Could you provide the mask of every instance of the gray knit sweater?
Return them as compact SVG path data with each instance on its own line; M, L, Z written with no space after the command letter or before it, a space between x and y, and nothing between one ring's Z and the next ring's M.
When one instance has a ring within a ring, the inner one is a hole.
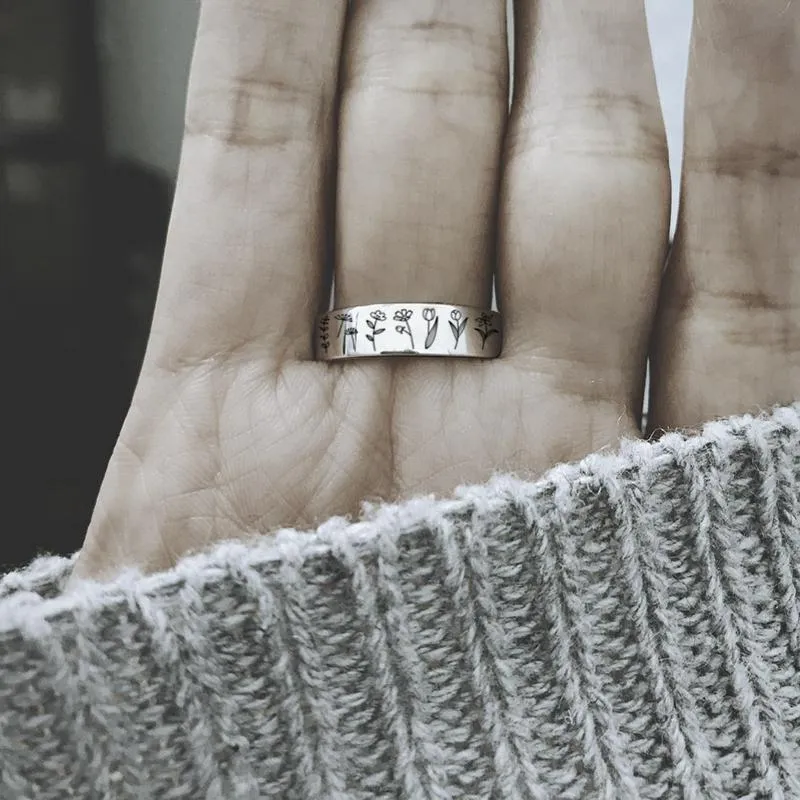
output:
M503 477L444 501L423 500L372 510L356 525L334 520L313 534L287 532L249 544L227 544L154 577L125 576L112 584L62 592L71 561L45 558L0 582L0 795L4 800L238 798L710 798L800 798L800 409L799 404L760 419L742 418L709 425L700 437L667 436L658 443L629 443L617 455L595 455L576 465L559 467L534 484Z

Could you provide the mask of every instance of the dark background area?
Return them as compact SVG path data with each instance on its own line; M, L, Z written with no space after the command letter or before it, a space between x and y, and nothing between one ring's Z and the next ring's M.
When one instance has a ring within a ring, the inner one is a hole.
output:
M131 60L148 36L166 33L155 25L147 32L147 1L135 8L123 0L96 0L0 0L0 317L4 363L0 378L3 429L2 452L11 477L2 481L2 527L0 531L0 570L28 561L39 552L70 554L80 547L104 471L133 390L146 342L169 215L176 158L167 153L160 168L140 157L128 140L135 124L124 118L174 127L182 119L183 107L148 108L147 75L137 75ZM182 5L185 29L191 22L194 3L183 0L158 0ZM181 81L188 66L189 47L185 41L177 67ZM157 84L151 92L169 97ZM146 130L137 132L138 141L147 140ZM158 41L151 56L158 59Z

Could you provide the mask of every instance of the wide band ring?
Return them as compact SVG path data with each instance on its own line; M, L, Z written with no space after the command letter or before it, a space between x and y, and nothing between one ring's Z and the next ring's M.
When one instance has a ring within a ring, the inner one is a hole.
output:
M395 356L428 356L490 359L499 356L502 348L502 327L500 313L491 310L452 304L430 303L382 303L331 310L319 318L316 333L316 351L318 360L326 361L368 357Z

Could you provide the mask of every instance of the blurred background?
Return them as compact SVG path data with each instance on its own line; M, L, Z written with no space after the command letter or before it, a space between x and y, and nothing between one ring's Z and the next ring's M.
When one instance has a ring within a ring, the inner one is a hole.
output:
M187 80L200 0L0 0L0 323L4 368L0 374L3 431L2 452L11 476L1 482L0 570L24 563L40 552L69 554L80 547L102 476L134 387L149 329L179 158ZM669 134L675 185L679 179L683 96L692 0L646 0L654 54Z

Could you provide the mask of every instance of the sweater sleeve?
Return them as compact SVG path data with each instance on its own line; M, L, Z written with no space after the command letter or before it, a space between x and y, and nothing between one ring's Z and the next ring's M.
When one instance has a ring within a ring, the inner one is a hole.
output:
M710 424L698 435L669 434L656 443L625 443L619 453L593 455L579 464L560 466L533 483L505 475L444 500L424 499L366 510L360 521L332 520L314 533L286 531L248 543L226 543L156 576L125 574L112 583L63 591L72 560L44 558L0 581L0 797L12 800L80 798L298 798L610 798L800 798L800 406Z

